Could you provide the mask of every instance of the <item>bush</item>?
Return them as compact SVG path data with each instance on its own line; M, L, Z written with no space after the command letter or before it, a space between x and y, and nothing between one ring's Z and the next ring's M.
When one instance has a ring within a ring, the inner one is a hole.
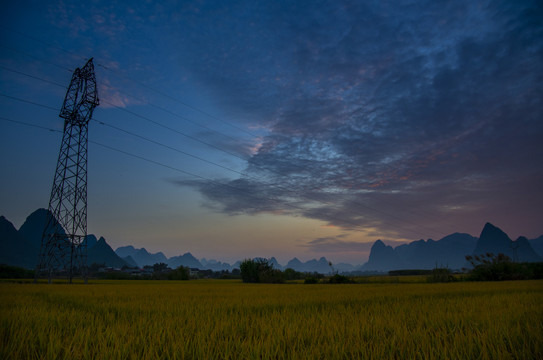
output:
M240 269L242 281L248 283L284 283L284 274L280 270L274 269L272 264L266 259L262 258L257 258L255 259L247 259L243 261L240 265Z
M2 264L0 264L0 278L7 279L30 279L34 278L34 270L31 270L19 267Z
M329 278L329 283L332 284L342 284L355 283L348 277L343 275L335 274Z
M288 268L284 270L284 276L286 280L299 280L304 279L305 275L306 274L297 271L291 268Z
M311 276L304 279L304 284L317 284L319 281L319 279L315 277Z
M167 274L168 281L169 280L189 280L190 272L190 268L182 266L179 266L179 267L174 270L173 270Z
M258 268L259 266L256 260L249 259L245 259L240 265L240 270L242 281L246 283L256 283L259 281L258 276Z
M456 281L456 279L450 270L451 269L445 268L436 268L431 271L431 275L427 277L427 281L432 283L445 282L452 282Z
M526 279L539 279L543 277L543 263L515 263L507 256L501 253L495 256L495 255L491 253L477 256L466 256L466 260L470 262L473 267L468 276L468 280L481 281L523 280Z

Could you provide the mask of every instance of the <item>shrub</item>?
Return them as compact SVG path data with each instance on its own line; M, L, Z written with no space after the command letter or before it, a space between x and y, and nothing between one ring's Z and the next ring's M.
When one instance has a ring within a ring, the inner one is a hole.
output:
M353 283L353 281L348 277L343 275L335 274L329 278L329 283L332 284L344 284Z
M304 284L317 284L319 281L319 279L315 277L311 276L304 279Z
M427 281L432 283L443 282L452 282L456 281L456 280L449 268L436 268L431 271L431 275L427 276Z
M243 282L250 283L280 283L284 282L284 274L280 270L274 269L272 264L268 260L264 258L258 258L254 259L247 259L243 261L240 265L241 279L242 277Z
M466 256L466 260L470 262L473 267L468 276L468 280L481 281L494 281L511 280L534 279L542 278L543 272L543 263L515 263L508 256L501 254L495 255L491 253L487 253L482 255Z
M34 271L32 270L27 269L19 267L2 264L0 264L0 278L18 279L22 279L25 278L30 279L34 278Z
M190 269L188 267L180 266L179 267L174 270L173 270L167 274L168 281L169 280L189 280L190 273Z

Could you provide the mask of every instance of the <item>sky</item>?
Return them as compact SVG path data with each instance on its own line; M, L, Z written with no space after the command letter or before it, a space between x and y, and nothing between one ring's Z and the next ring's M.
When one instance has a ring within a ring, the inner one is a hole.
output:
M47 208L62 135L63 121L58 114L74 70L93 57L100 102L89 125L88 195L88 232L103 236L114 249L127 244L172 256L190 252L196 257L232 262L247 257L275 257L283 264L295 256L304 261L324 256L333 262L364 263L375 239L393 246L418 239L439 239L456 231L478 236L487 221L515 237L535 238L543 234L543 3L539 1L410 1L120 1L30 1L2 2L0 14L0 212L18 228L33 210Z

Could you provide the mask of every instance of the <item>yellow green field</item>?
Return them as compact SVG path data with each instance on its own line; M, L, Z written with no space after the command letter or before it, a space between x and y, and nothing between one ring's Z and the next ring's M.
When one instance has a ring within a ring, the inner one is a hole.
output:
M467 282L443 284L409 283L329 285L281 284L245 284L238 281L200 281L182 282L121 281L92 282L88 285L0 283L1 359L344 359L543 359L543 281L529 281L482 283Z

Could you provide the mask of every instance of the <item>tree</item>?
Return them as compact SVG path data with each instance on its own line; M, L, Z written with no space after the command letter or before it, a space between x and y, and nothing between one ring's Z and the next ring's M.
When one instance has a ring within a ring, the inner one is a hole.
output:
M153 272L156 273L161 273L168 269L168 265L162 262L158 263L155 263L153 266Z
M491 253L487 253L482 255L466 256L466 260L470 262L473 267L469 275L468 279L473 280L492 281L509 280L532 279L542 278L543 272L543 263L519 263L513 262L511 258L504 254L495 255Z
M274 269L272 264L270 263L268 259L262 258L258 258L254 259L245 259L240 265L241 279L242 277L243 282L250 283L280 283L284 282L284 274L280 270Z
M182 265L168 273L168 280L189 280L190 274L190 268L186 267L182 266Z
M264 259L246 259L241 262L240 266L240 270L242 281L248 283L256 283L260 281L258 276L259 270L260 265L267 266L267 260L264 264Z

